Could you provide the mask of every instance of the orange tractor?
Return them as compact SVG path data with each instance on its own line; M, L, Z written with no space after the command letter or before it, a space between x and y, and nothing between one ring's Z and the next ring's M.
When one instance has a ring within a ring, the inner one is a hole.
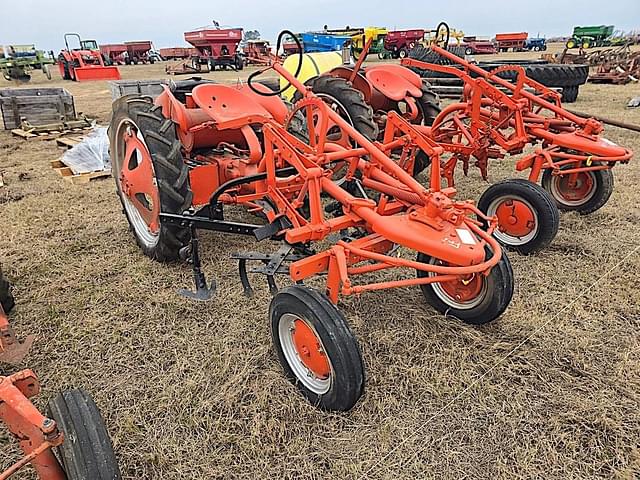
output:
M117 80L121 79L120 73L117 66L113 65L110 66L105 64L105 60L95 40L82 40L79 34L75 33L66 33L64 37L66 49L61 51L58 57L58 64L61 76L65 80L71 80L80 82L84 81L107 80ZM69 37L77 37L79 47L74 49L70 48L68 41Z
M506 65L489 72L466 61L441 46L448 44L449 28L444 22L438 26L436 43L431 46L430 63L409 58L402 59L401 66L380 64L363 69L359 61L354 68L339 67L307 82L310 88L352 125L371 139L392 143L397 140L387 126L390 115L399 115L414 126L422 139L430 141L442 148L440 172L449 187L454 186L455 167L461 162L465 176L472 158L485 181L488 177L489 159L502 159L508 155L526 154L516 162L516 171L531 170L527 179L512 179L500 182L487 189L478 202L478 207L489 217L497 216L498 226L493 235L504 245L521 253L531 253L546 247L556 235L559 224L559 209L588 214L602 207L608 201L613 189L612 168L618 163L627 163L632 157L631 151L602 137L603 125L598 121L577 116L562 108L559 94L527 77L520 66ZM441 110L437 98L421 78L405 66L458 76L465 84L463 98ZM416 174L434 160L418 152L411 169ZM513 71L518 74L515 82L506 81L499 75Z
M497 222L466 201L455 201L454 188L441 188L439 157L444 150L399 115L388 115L387 128L397 134L389 143L373 143L297 79L303 57L300 52L296 74L287 72L278 60L249 76L247 85L228 86L196 78L173 83L155 100L138 96L126 96L114 101L109 136L116 188L136 241L145 255L159 261L190 260L196 288L181 293L197 300L211 299L215 287L207 283L199 256L199 231L206 230L251 236L256 240L277 242L281 246L272 253L246 252L232 255L238 260L241 281L247 294L253 292L247 273L265 274L273 295L269 311L274 348L288 377L314 405L330 410L348 410L357 402L364 390L364 368L358 342L337 305L341 297L397 287L419 287L428 305L471 324L484 324L497 318L506 310L513 293L513 273L506 255L491 234ZM424 186L414 179L408 166L419 152L432 160L430 185ZM271 68L286 79L287 85L277 92L257 82L256 77ZM256 222L248 223L230 219L226 206L241 206L256 216ZM292 85L301 95L290 111L278 95ZM321 275L326 281L320 291L303 283ZM279 290L274 277L289 277L292 284ZM287 34L302 47L294 34L285 30L278 36L277 52Z
M0 480L6 480L27 465L32 464L39 479L44 480L116 480L121 478L111 443L98 409L90 395L80 388L63 392L50 401L47 416L41 414L29 399L40 392L40 384L34 372L27 369L8 376L0 375L0 421L4 422L11 434L17 438L25 456L9 467L0 464ZM0 270L0 363L18 364L27 353L33 342L33 337L28 337L24 343L18 342L6 315L15 307L9 284Z

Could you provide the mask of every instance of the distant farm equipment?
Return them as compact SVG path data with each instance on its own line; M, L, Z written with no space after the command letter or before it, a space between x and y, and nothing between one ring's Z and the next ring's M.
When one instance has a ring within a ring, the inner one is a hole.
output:
M186 47L175 47L171 48L162 48L158 51L161 57L166 60L184 60L197 55L198 51L194 48Z
M574 27L572 35L566 43L566 47L569 49L578 48L589 49L587 48L605 46L610 45L610 38L614 31L614 25L601 25L599 26L588 26L582 27L578 26Z
M524 48L531 51L546 51L547 47L546 38L536 37L538 38L528 38L525 43Z
M384 49L389 53L392 58L404 58L408 56L408 52L424 39L425 33L425 29L413 29L411 30L403 30L389 31L384 39Z
M244 63L239 51L239 46L243 36L243 28L237 28L223 29L216 26L211 26L184 33L185 40L192 45L197 51L196 55L192 57L193 67L197 69L196 64L207 66L209 71L214 71L217 67L224 69L230 68L236 70L242 70Z
M497 51L495 45L491 41L487 40L481 40L474 36L464 36L461 45L464 49L466 55L479 54L495 54Z
M517 52L525 50L525 45L528 38L528 32L519 32L517 33L499 33L495 35L495 39L496 47L499 52L506 52L510 49L515 52Z
M323 52L340 51L346 42L351 42L351 35L334 35L322 32L305 32L300 34L300 36L304 52L306 53Z
M0 46L0 71L5 79L9 81L28 82L31 78L31 72L37 70L41 70L48 79L51 79L50 65L56 63L52 56L47 56L42 50L37 50L33 44L28 45L18 45Z
M119 80L121 77L117 66L107 66L95 40L82 40L79 34L75 33L68 33L64 35L66 49L61 51L58 57L58 64L62 78L65 80L71 80L80 82L84 81L103 80ZM78 41L78 48L73 49L69 47L68 39L71 37L76 37Z
M267 64L271 61L272 55L271 48L269 42L265 40L248 40L243 50L245 64L250 65L254 64L259 65L263 65Z
M153 47L151 41L134 41L130 42L125 42L126 49L125 64L138 64L155 63L155 57L151 54Z

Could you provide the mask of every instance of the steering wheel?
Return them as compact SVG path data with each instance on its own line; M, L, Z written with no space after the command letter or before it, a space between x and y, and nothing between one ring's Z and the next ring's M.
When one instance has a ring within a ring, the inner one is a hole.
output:
M447 49L450 37L450 29L447 23L441 21L436 28L436 33L435 38L433 43L438 46L442 48Z
M301 43L297 36L292 32L288 30L283 30L278 34L276 49L276 56L280 49L282 41L285 35L291 36L298 47L298 62L295 74L293 76L297 78L301 70L303 61L303 48ZM256 77L273 68L271 65L268 67L250 74L247 80L247 84L252 91L257 94L263 96L267 96L267 97L280 95L290 87L292 83L288 82L286 86L277 91L271 92L265 92L257 89L252 83Z

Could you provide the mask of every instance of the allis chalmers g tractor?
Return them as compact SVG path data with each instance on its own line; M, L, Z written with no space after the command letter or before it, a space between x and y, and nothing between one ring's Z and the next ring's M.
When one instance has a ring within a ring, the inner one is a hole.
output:
M16 463L8 467L0 463L0 480L7 479L30 463L41 480L117 480L121 478L111 443L98 409L90 395L80 388L63 392L50 401L47 416L41 414L28 399L40 393L39 381L33 371L27 369L8 376L0 375L0 420L5 423L10 433L18 439L25 456ZM25 357L33 342L33 337L28 337L23 344L18 342L6 315L15 307L9 284L0 270L0 363L17 364Z
M105 60L95 40L82 40L79 34L75 33L66 33L64 37L66 49L61 51L58 57L58 64L61 76L65 80L71 80L80 82L84 81L103 80L119 80L121 77L117 66L113 65L109 66L105 64ZM76 49L70 49L68 41L69 37L77 37L79 47Z
M603 126L599 121L579 117L563 109L560 102L560 95L525 76L523 67L507 65L488 72L464 60L435 43L432 48L433 64L407 58L400 61L403 66L451 74L461 78L465 85L463 99L440 110L438 99L421 79L407 68L381 64L361 70L359 61L354 68L340 67L307 82L313 91L369 139L385 138L385 142L395 142L395 138L386 131L388 117L392 111L409 121L424 140L428 140L442 148L440 172L449 186L453 187L456 164L461 163L466 176L472 157L483 178L487 180L489 160L525 153L515 164L518 171L530 169L529 179L512 179L495 184L484 192L477 205L486 215L498 217L498 226L493 235L503 244L522 253L530 253L546 247L556 235L559 222L558 208L586 214L601 208L610 197L613 187L612 167L619 162L626 163L632 158L632 152L601 137ZM448 44L449 30L445 23L438 26L437 44ZM426 167L432 159L420 153L415 159L414 174ZM507 71L518 72L515 84L503 79L498 75ZM524 150L528 147L535 147L531 153Z
M398 287L419 286L428 304L473 325L487 323L499 317L507 307L513 294L513 274L507 257L491 234L496 220L485 216L469 202L454 201L454 188L440 188L439 156L443 150L400 116L390 114L387 123L398 134L383 145L373 143L295 78L278 61L250 75L247 86L227 86L193 78L167 87L154 103L149 98L127 96L115 101L109 133L113 170L119 196L137 243L145 254L159 262L187 258L192 264L196 289L182 293L195 299L209 299L213 294L200 265L198 233L201 229L253 236L257 240L280 241L281 247L273 254L251 252L235 254L245 292L251 294L248 272L265 274L273 294L269 312L274 346L285 371L310 402L326 410L348 410L357 402L364 389L364 369L358 343L337 305L342 296ZM290 85L276 92L255 81L256 76L271 68L284 77L302 96L290 112L278 95ZM409 172L416 153L414 146L431 159L431 184L424 188ZM240 205L264 220L248 224L228 219L224 206ZM327 280L321 291L302 283L321 274ZM288 275L295 284L279 290L274 279L279 274ZM294 34L285 31L278 36L278 51L283 37ZM489 226L484 230L476 216Z

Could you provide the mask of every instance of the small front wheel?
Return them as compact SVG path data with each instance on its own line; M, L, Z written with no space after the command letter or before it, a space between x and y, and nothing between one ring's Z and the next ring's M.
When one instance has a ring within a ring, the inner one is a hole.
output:
M324 295L315 290L299 285L293 285L278 292L270 303L270 317L273 343L280 361L288 378L296 385L310 402L323 410L346 411L352 408L361 396L364 389L364 369L360 350L356 339L343 316L334 304Z
M57 449L57 453L61 461L62 466L69 480L119 480L121 476L112 445L102 418L96 404L88 393L80 388L63 392L49 402L49 415L55 422L64 435L64 441Z
M522 254L529 254L542 249L549 245L556 235L559 227L559 212L550 194L538 185L525 179L511 179L494 184L485 191L478 202L478 208L488 216L496 216L499 224L493 234L496 239L503 245Z
M513 271L505 251L502 251L501 259L491 270L488 276L481 274L471 274L452 281L424 284L420 285L425 300L439 312L451 315L469 324L479 325L488 323L496 319L505 311L511 300L514 288ZM451 266L446 262L419 252L417 262L440 266ZM432 277L436 275L432 272L417 270L418 278ZM492 254L487 246L486 253L486 258L490 258Z
M595 170L576 173L574 178L570 175L554 175L550 169L545 169L542 178L542 186L548 191L555 201L559 209L565 211L576 211L581 214L588 214L597 210L606 204L613 192L614 180L611 169L601 170Z

